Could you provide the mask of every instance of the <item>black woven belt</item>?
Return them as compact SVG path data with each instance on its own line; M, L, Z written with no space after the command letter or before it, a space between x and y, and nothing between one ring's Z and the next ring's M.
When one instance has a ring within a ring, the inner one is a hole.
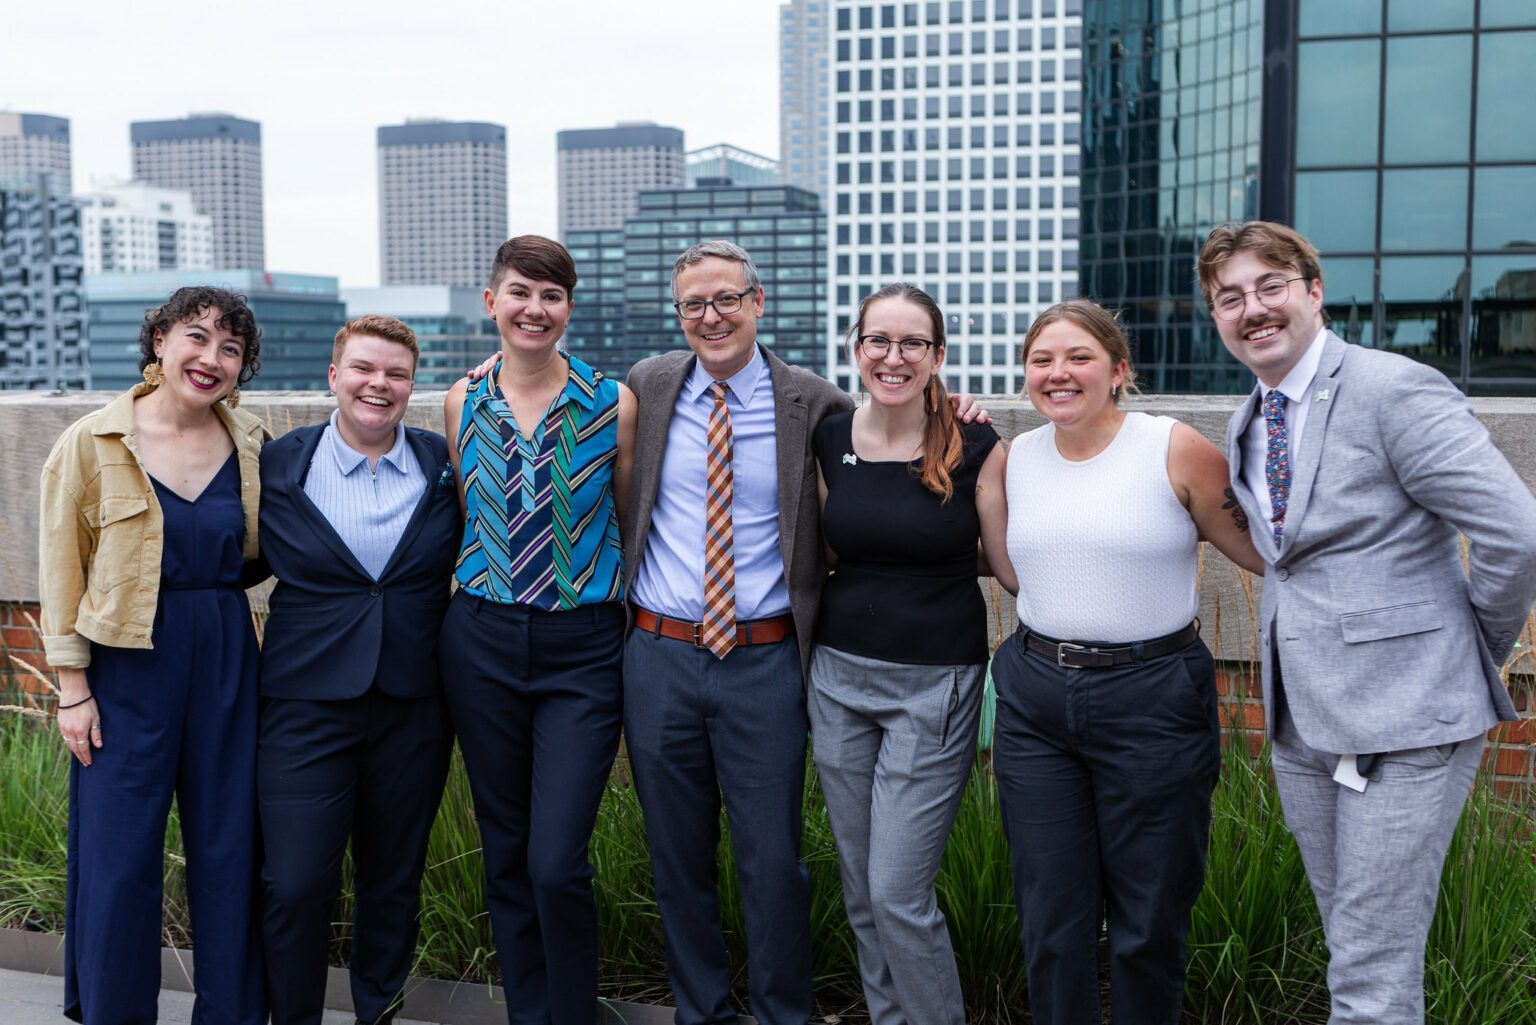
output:
M1114 646L1096 645L1056 640L1031 632L1021 626L1025 645L1031 650L1051 658L1060 666L1066 668L1105 668L1158 657L1178 651L1192 643L1199 635L1199 623L1197 619L1181 630L1171 634L1149 640Z

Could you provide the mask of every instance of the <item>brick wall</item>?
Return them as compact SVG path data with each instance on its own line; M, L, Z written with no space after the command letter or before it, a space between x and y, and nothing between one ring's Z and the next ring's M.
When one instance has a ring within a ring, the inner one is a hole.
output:
M40 632L38 606L34 603L0 602L0 654L3 658L3 670L0 674L9 689L14 686L27 693L52 698L53 692L43 681L36 678L29 666L46 673L47 669Z

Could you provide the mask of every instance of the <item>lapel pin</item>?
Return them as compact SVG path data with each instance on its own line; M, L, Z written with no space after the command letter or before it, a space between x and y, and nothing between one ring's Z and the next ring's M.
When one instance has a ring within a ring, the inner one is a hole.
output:
M1317 391L1315 395L1314 402L1324 402L1330 400L1331 390L1326 388Z
M842 458L843 465L857 465L857 456L851 453L845 453Z

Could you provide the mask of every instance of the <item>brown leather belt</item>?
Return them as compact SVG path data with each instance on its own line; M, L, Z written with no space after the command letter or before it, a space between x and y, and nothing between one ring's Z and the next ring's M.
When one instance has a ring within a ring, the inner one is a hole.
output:
M1197 619L1181 630L1165 636L1131 644L1093 645L1055 640L1020 628L1024 635L1024 643L1031 650L1051 658L1064 668L1104 668L1162 656L1178 651L1192 643L1199 635L1199 623Z
M663 616L637 606L634 611L635 628L654 634L691 643L701 648L700 638L703 624ZM793 636L796 631L791 613L786 613L779 616L740 623L736 627L736 644L740 646L776 643Z

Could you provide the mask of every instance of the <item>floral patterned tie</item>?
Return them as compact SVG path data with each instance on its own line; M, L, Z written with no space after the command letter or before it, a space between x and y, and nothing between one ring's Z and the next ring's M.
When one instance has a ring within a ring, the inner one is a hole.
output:
M1273 513L1272 520L1275 543L1279 545L1282 539L1284 521L1287 509L1291 480L1288 431L1285 419L1286 396L1277 389L1273 389L1265 394L1263 408L1267 437L1265 475Z

